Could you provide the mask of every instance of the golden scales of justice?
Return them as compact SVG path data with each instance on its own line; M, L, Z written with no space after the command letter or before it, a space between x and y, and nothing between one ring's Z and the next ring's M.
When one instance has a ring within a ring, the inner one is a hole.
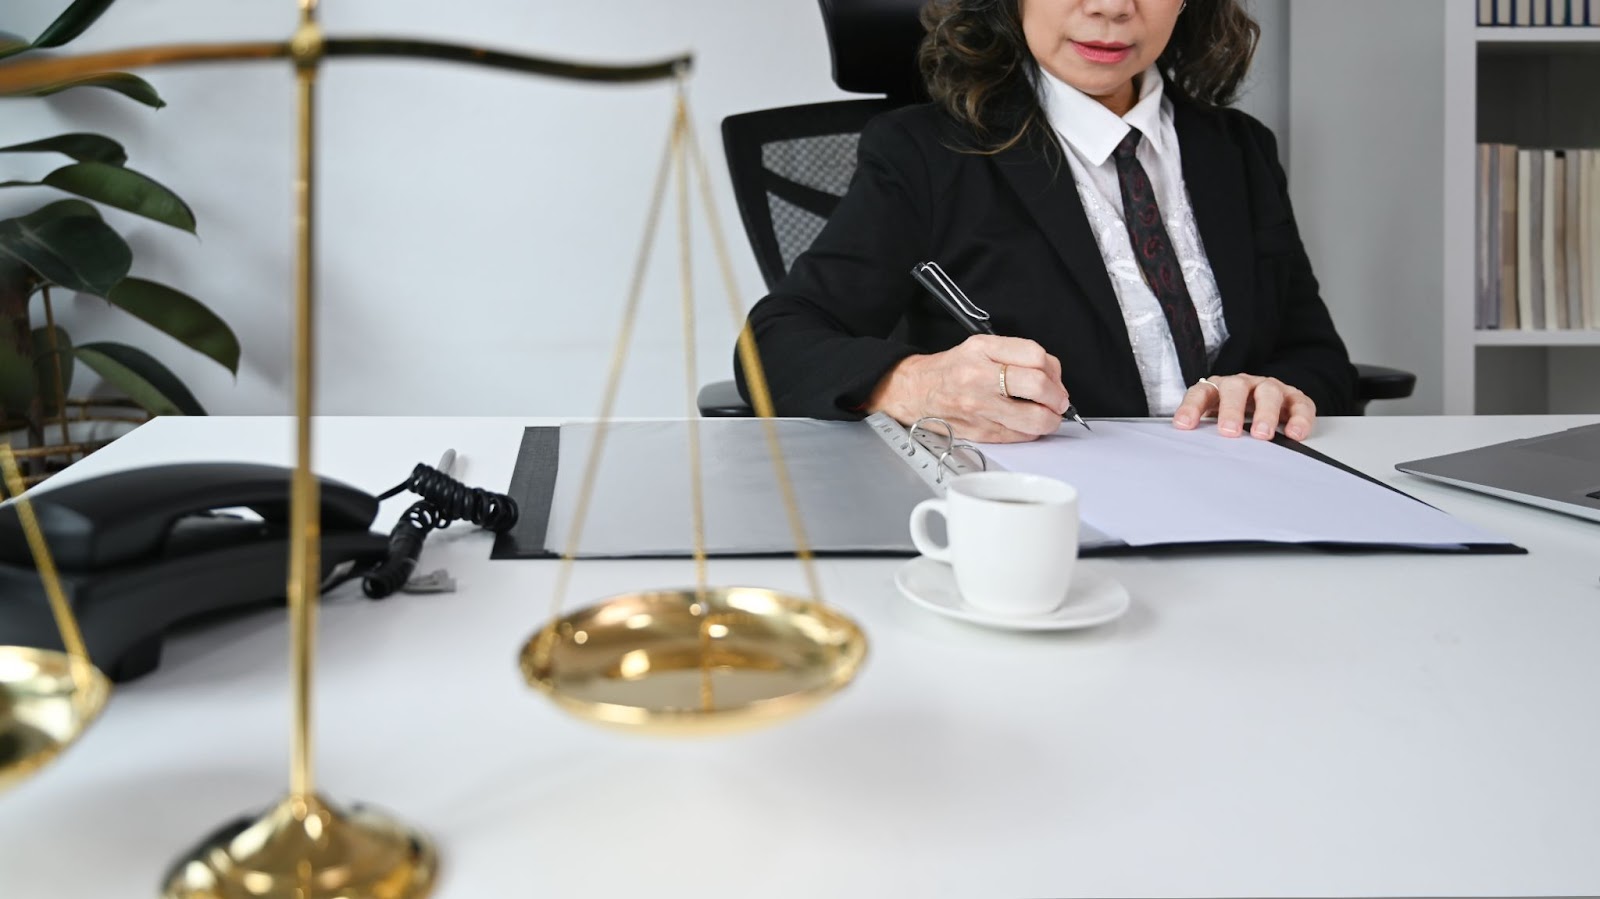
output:
M527 682L567 712L585 721L652 735L715 734L773 724L813 708L853 680L866 655L866 637L852 620L822 602L814 563L771 419L773 409L752 336L745 327L702 156L690 124L684 88L690 56L628 67L574 64L420 40L326 38L316 17L318 0L298 0L301 23L290 41L154 47L0 64L0 93L13 93L95 73L164 64L286 58L296 67L298 98L296 214L295 464L292 480L288 600L293 711L288 795L263 814L223 826L174 863L160 888L165 899L407 899L431 893L438 871L437 851L426 835L371 808L340 809L314 788L310 720L313 650L319 566L319 496L310 461L313 396L314 170L316 77L324 58L371 56L431 58L589 82L676 80L675 109L610 369L595 440L586 462L571 535L559 563L550 619L522 647L519 666ZM695 582L690 588L642 590L606 598L563 617L563 605L638 309L640 293L669 178L675 182L685 349ZM738 349L764 429L810 594L809 598L762 588L707 586L695 392L694 304L690 278L688 168L693 162L735 325L740 328ZM104 709L112 687L89 659L8 446L0 445L0 458L66 651L0 646L0 790L39 771L81 736Z

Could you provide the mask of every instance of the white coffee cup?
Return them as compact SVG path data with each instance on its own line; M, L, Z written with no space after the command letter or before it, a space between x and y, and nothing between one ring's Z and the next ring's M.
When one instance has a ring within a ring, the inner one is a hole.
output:
M945 498L922 501L910 514L910 529L914 546L926 557L952 565L958 591L969 605L992 614L1010 617L1039 616L1053 611L1065 601L1077 559L1079 522L1077 489L1059 480L1036 475L994 471L960 475L949 482ZM928 536L927 517L936 512L947 520L948 546L939 546Z

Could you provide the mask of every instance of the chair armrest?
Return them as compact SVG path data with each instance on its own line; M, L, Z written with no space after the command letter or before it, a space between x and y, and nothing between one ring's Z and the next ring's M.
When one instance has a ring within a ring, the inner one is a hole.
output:
M1363 404L1371 400L1397 399L1412 396L1416 382L1416 374L1407 371L1371 364L1357 363L1355 367L1357 371L1357 399Z
M728 380L708 383L701 388L697 396L697 406L702 417L748 417L753 415L753 410L742 398L734 381Z

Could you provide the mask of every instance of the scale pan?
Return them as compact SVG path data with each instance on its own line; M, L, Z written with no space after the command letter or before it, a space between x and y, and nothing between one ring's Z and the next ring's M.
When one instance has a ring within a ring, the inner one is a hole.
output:
M70 746L101 713L111 692L110 681L97 669L62 652L28 647L0 646L0 790L6 789L43 768ZM74 664L85 687L81 693L74 678Z
M695 736L750 730L791 718L820 704L855 678L868 650L865 635L851 619L821 603L763 588L709 587L634 592L615 596L556 620L534 635L522 649L521 668L529 684L547 695L561 708L583 720L654 735Z

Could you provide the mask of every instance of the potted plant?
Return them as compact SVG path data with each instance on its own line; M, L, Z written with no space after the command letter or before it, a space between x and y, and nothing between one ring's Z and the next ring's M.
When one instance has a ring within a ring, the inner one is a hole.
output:
M107 136L70 132L0 147L0 161L14 154L58 154L71 160L36 181L0 180L0 217L0 249L0 432L26 431L31 449L17 452L29 462L30 481L40 480L50 468L71 461L99 444L74 443L68 428L68 409L102 406L102 402L68 399L76 367L81 363L127 397L122 402L150 415L206 413L173 371L141 349L118 342L75 343L55 319L56 304L64 291L96 298L129 313L237 374L241 346L233 330L203 303L169 286L131 275L132 251L120 235L102 218L96 203L135 214L193 234L197 229L192 211L176 194L128 166L124 147ZM63 45L82 34L114 0L76 0L33 41L0 31L0 59ZM153 109L165 105L151 84L129 73L106 73L66 81L29 92L34 98L87 87L108 89ZM17 208L26 188L45 189L68 195L34 208ZM0 103L26 102L12 97Z

